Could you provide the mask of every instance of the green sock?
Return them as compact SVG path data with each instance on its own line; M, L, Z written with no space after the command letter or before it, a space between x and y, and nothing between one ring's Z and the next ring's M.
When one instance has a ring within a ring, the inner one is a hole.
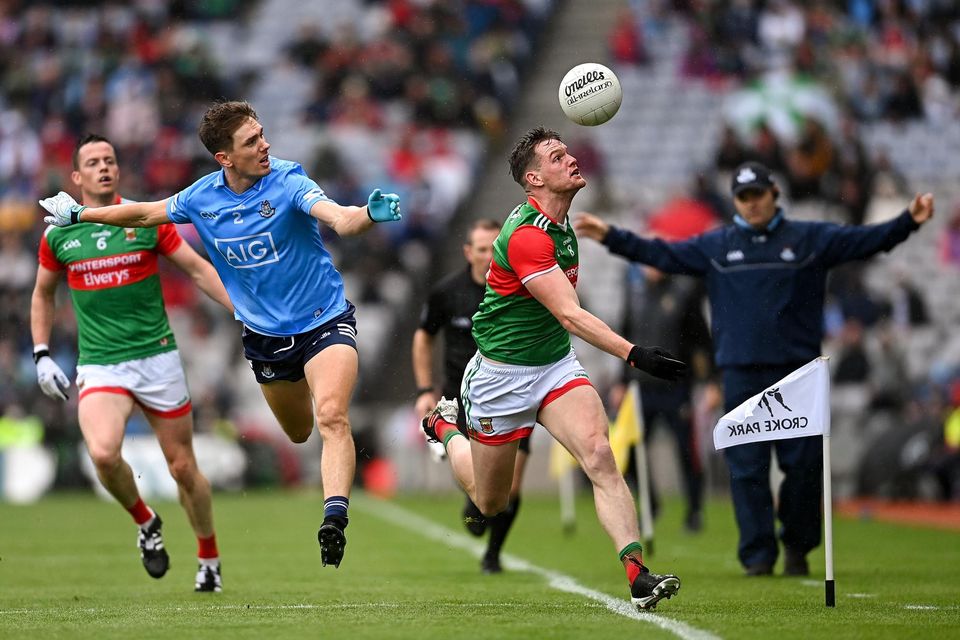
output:
M446 433L442 440L443 445L445 450L446 450L449 442L453 437L458 436L464 437L460 431L456 429L452 429Z
M642 545L638 542L632 542L622 549L619 553L619 558L621 562L625 559L624 558L634 552L642 555L643 550Z

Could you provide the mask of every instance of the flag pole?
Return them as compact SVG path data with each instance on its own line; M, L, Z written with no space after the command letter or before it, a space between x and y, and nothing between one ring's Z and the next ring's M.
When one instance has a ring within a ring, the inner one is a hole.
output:
M832 479L830 453L830 437L827 433L822 436L823 444L823 500L825 543L825 603L827 607L835 607L835 589L833 555L832 499Z
M645 551L645 555L652 556L654 552L654 532L646 449L645 440L645 434L646 426L643 422L643 409L638 380L631 380L628 386L628 392L633 391L635 415L640 426L638 440L634 448L635 458L635 467L637 474L637 492L638 508L640 516L641 539Z

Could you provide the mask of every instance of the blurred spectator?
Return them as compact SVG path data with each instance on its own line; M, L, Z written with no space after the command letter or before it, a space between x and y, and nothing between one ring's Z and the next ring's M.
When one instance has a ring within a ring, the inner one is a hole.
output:
M832 270L827 283L827 293L839 307L844 320L856 319L862 327L872 327L880 317L880 305L870 294L864 284L863 279L864 264L856 262L839 265Z
M761 12L758 23L758 38L767 60L767 68L774 69L787 67L790 63L793 51L803 41L805 30L805 17L802 11L789 0L771 0Z
M911 328L929 325L930 317L926 302L920 291L910 280L905 272L898 272L893 285L890 291L889 314L894 326L903 334L908 333Z
M643 414L644 438L648 440L663 422L676 444L686 506L683 525L688 532L699 532L703 525L702 507L704 483L704 471L696 432L694 428L692 399L693 383L706 380L712 374L711 342L704 315L705 292L701 282L688 277L669 275L651 267L634 264L628 268L624 290L625 296L622 335L633 343L659 345L693 367L694 378L677 383L665 383L627 365L623 370L621 381L611 392L611 406L620 406L628 382L639 380ZM651 478L650 491L654 515L659 511L658 494ZM627 473L636 476L635 455L630 455Z
M846 116L841 122L841 130L834 147L835 151L832 165L822 178L825 196L843 206L847 213L846 221L852 224L862 224L870 201L873 175L869 159L862 143L856 121Z
M612 59L617 63L639 65L647 64L648 56L642 37L642 33L638 28L634 12L628 7L624 7L619 11L614 27L609 36L609 48Z
M720 142L715 159L716 168L722 171L732 171L741 164L747 160L748 151L741 142L738 135L733 127L729 125L725 125L722 132Z
M775 173L785 173L787 168L787 154L773 130L765 120L759 124L754 133L753 141L746 153L747 161L755 161L761 163Z
M878 347L870 361L868 380L871 392L871 409L875 411L890 410L899 413L908 399L910 390L903 382L909 379L906 360L900 345L901 334L896 331L891 323L882 323L876 332Z
M875 75L871 74L865 80L861 89L850 92L849 104L854 114L861 120L870 121L878 119L885 115L887 100L881 90L881 86Z
M950 394L951 406L944 422L942 440L935 444L930 458L929 467L933 474L938 486L940 499L946 502L960 498L960 380L955 380L950 387Z
M864 342L863 326L859 319L850 318L845 321L840 336L840 348L837 358L836 368L833 374L833 380L835 384L862 384L867 382L871 372L871 366Z
M578 135L569 141L568 145L570 154L577 158L578 166L582 174L590 180L591 188L591 194L594 199L594 208L605 209L611 205L612 201L608 182L605 159L594 141L588 136Z
M895 78L893 87L885 102L884 116L896 121L915 119L923 116L923 108L917 88L908 72L899 72Z
M34 257L26 248L23 235L18 233L6 232L0 234L0 288L12 291L21 291L31 286L36 267Z
M939 251L942 264L960 268L960 200L954 206L947 223L943 229L939 241Z
M790 195L794 200L822 196L821 182L834 160L834 145L822 124L812 117L806 117L803 123L799 139L796 145L787 152L787 173Z
M881 148L877 153L872 166L871 192L865 216L865 222L875 222L885 220L898 214L902 207L903 200L908 197L909 191L906 178L894 167L886 150Z
M708 34L703 28L695 24L690 28L690 46L683 59L681 67L681 73L683 77L710 80L719 78L721 74L718 62Z

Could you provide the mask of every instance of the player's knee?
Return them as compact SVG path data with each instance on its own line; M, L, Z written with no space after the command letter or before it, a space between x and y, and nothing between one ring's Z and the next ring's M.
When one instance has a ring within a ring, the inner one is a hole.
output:
M191 488L195 482L196 477L199 472L195 460L189 456L180 456L168 462L168 468L171 476L177 484L187 489Z
M88 447L89 454L91 459L98 471L108 473L114 470L122 464L122 459L119 448L109 447Z
M597 438L590 444L585 453L581 462L584 472L592 479L601 478L617 471L614 458L608 441L603 438Z
M310 435L312 427L292 432L288 431L286 432L291 442L295 444L299 444L303 443L307 441Z
M486 518L490 518L506 510L509 504L509 495L504 496L488 496L478 497L476 504L477 507Z
M333 403L317 403L316 412L316 422L317 428L324 438L332 436L336 437L350 432L350 426L348 416L345 409Z

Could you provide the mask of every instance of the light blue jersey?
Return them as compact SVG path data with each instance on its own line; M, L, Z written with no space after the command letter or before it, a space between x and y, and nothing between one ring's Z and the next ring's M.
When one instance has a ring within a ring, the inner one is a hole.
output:
M258 333L271 336L286 336L305 332L321 325L346 311L343 281L321 239L317 220L308 214L317 201L328 199L321 188L305 174L300 164L270 157L271 172L241 194L234 193L226 184L223 170L209 174L168 200L166 209L169 219L175 223L193 222L234 305L236 318Z

